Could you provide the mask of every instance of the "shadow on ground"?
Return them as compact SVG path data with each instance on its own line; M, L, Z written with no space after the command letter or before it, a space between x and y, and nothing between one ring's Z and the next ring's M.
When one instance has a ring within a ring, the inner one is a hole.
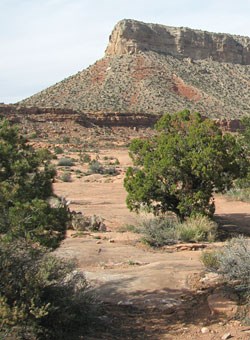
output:
M248 215L248 213L238 213L226 214L222 214L215 216L215 219L219 225L219 231L220 237L223 241L224 239L234 237L239 235L250 236L250 211Z
M189 290L184 290L166 289L159 291L146 291L142 290L127 294L120 291L123 284L119 281L111 283L105 283L100 286L97 293L105 292L105 296L110 291L110 301L103 302L101 306L102 315L99 319L100 321L95 326L95 330L86 338L87 340L100 339L110 339L114 340L127 339L164 339L180 338L183 330L191 325L198 325L201 327L218 322L218 318L215 319L211 314L207 302L207 297L210 291L203 291L196 293ZM112 296L119 297L119 302L112 302Z

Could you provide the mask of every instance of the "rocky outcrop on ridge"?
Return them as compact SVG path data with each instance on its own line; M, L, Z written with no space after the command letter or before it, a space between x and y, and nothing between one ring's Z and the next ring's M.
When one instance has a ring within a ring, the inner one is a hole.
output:
M92 115L101 114L158 115L167 112L175 112L187 108L191 110L198 111L203 115L215 118L226 118L234 119L250 113L250 64L248 66L249 38L228 35L203 32L180 28L171 28L159 25L142 23L130 20L122 20L115 28L110 38L105 57L86 69L60 82L21 102L20 105L30 107L67 109ZM132 41L135 48L128 48ZM212 53L213 57L207 55L208 51Z
M250 38L239 36L220 33L214 33L182 27L172 27L155 24L148 24L133 20L121 20L115 27L110 37L109 45L106 50L106 55L115 55L132 54L140 52L151 51L177 57L188 57L197 60L210 58L212 60L222 62L246 65L250 65Z

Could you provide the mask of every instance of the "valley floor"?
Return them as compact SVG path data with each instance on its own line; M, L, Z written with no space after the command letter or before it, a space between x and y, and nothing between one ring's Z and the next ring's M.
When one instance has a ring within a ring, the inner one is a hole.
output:
M89 233L80 237L72 237L73 231L69 231L68 236L57 252L61 256L68 258L77 258L80 267L84 271L92 286L95 293L101 302L103 313L96 325L94 331L85 339L207 339L221 339L227 332L236 339L250 340L250 328L241 325L240 321L234 320L228 321L216 315L212 315L207 302L207 296L211 293L211 289L202 289L200 282L200 275L204 270L200 258L202 250L193 251L189 250L179 251L172 247L161 250L152 250L138 242L138 234L120 231L124 225L138 222L138 216L128 211L125 204L126 191L123 187L124 172L130 161L127 149L100 150L99 158L114 156L119 160L120 173L116 176L108 177L97 174L75 178L69 183L58 181L55 185L55 192L70 201L70 208L88 215L96 214L103 217L108 228L106 233ZM216 199L216 217L222 225L222 231L239 234L243 233L250 235L250 204L230 201L219 195ZM207 326L208 332L203 334L200 329Z

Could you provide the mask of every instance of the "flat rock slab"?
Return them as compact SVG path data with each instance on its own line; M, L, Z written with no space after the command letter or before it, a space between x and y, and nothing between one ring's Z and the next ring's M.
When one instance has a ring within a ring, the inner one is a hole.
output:
M68 258L76 258L79 264L79 268L85 272L87 278L95 288L95 292L103 301L111 301L116 303L157 304L168 307L178 303L181 298L190 291L187 282L188 276L203 269L200 260L201 251L186 251L169 253L148 251L118 240L113 243L103 240L101 244L97 244L96 240L85 238L67 238L56 252L60 256Z

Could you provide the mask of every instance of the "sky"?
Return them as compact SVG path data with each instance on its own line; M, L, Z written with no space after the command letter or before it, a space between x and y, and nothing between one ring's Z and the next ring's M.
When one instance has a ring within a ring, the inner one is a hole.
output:
M13 103L30 96L86 68L97 60L103 57L110 33L117 22L125 18L138 20L150 23L157 23L169 26L186 27L214 32L228 33L246 36L250 37L250 0L209 0L205 1L199 0L0 0L0 102Z

